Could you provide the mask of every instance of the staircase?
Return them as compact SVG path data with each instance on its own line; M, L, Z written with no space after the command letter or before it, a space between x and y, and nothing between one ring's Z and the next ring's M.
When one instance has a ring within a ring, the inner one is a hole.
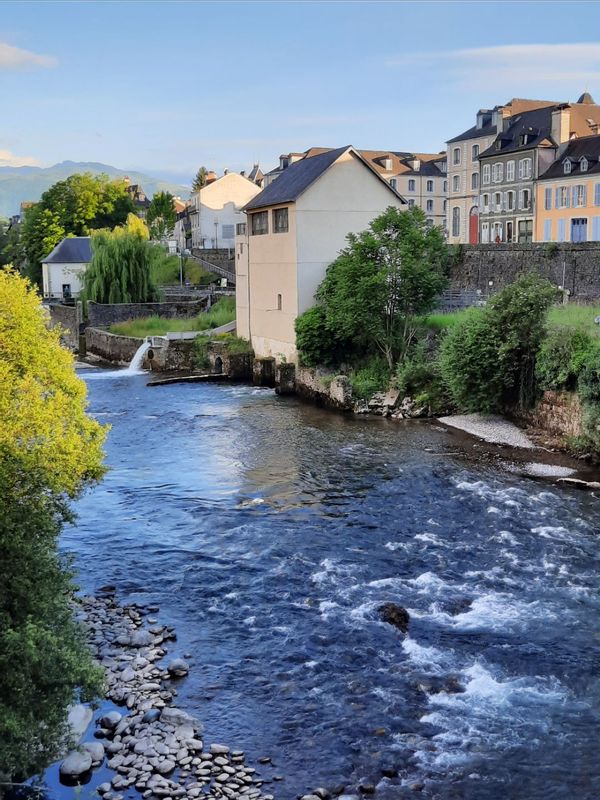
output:
M206 252L196 248L188 258L198 263L206 270L221 277L225 277L230 284L235 285L236 281L235 268L235 259L229 257L229 250L222 253L218 251L207 251L208 259L198 254Z

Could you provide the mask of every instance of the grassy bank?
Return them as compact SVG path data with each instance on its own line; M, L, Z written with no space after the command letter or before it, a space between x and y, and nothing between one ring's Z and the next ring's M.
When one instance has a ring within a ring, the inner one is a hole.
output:
M592 336L600 337L600 325L594 324L594 319L600 315L600 306L582 305L573 303L565 306L554 306L548 313L548 323L552 326L558 326L580 330ZM474 308L469 308L458 311L432 314L423 319L425 327L435 331L443 331L456 326L482 313L482 309Z
M209 311L188 319L174 318L166 318L154 316L127 321L110 326L109 331L114 334L142 338L153 335L163 335L169 332L186 332L201 331L216 328L235 320L235 298L226 297L219 300Z
M156 259L152 266L152 276L156 284L160 286L178 285L180 281L180 261L179 256L174 255L170 256L165 255L164 258ZM191 259L184 258L183 269L183 279L188 281L194 285L207 285L218 280L218 276L205 270L199 263Z

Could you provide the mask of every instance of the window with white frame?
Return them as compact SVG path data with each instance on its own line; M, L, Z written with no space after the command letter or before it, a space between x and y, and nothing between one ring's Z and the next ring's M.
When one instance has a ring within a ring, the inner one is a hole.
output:
M514 181L515 177L515 160L510 161L506 162L506 181Z
M489 223L484 221L481 225L481 242L484 243L489 243Z
M588 169L588 162L586 158L582 157L580 160L580 168L581 172L586 172Z
M416 183L415 179L409 179L408 182L408 191L413 192L415 191L416 187Z
M286 208L273 209L273 232L275 233L288 232L288 209Z
M527 179L531 178L532 172L532 158L524 158L519 161L519 179Z
M471 189L476 191L479 187L479 173L474 171L471 175Z
M482 182L484 185L490 183L490 173L491 171L490 164L484 164L482 170Z
M426 211L431 213L434 209L434 204L433 200L429 199L428 198L426 205Z
M546 188L544 192L544 206L545 210L550 210L552 207L552 188Z
M587 193L585 185L577 185L572 187L572 207L584 207L587 203Z
M433 192L434 190L434 184L433 180L429 179L431 180L427 180L426 185L426 191L429 192Z
M452 180L452 184L453 192L459 192L460 190L460 176L458 175L454 175Z
M453 165L459 165L461 162L461 151L460 147L455 147L453 150Z
M494 242L503 242L503 225L500 221L495 223L493 223L492 230L492 236Z
M569 187L563 187L557 187L555 193L555 206L557 209L566 208L570 208L570 203L571 195Z
M391 178L390 181L390 186L394 189L398 188L397 187L397 179L395 178Z
M473 144L471 150L471 157L472 161L476 161L478 158L480 150L480 148L478 144Z
M524 189L519 192L519 209L526 210L530 209L531 197L530 190Z
M501 161L493 164L492 169L492 182L497 183L502 182L503 178L504 169L504 165Z
M443 192L446 193L447 193L448 187L448 181L446 180L444 180L443 185Z
M515 192L513 191L506 192L505 209L511 211L515 209Z
M482 195L482 211L486 213L489 212L489 202L490 196L487 192Z
M257 213L251 214L251 234L254 235L268 234L268 211L262 211Z
M563 166L564 174L570 174L571 172L572 167L571 162L569 159L565 159L564 163L563 161Z
M600 206L600 183L595 183L594 188L594 205L596 206Z
M498 212L502 211L502 193L498 192L494 194L494 211Z
M460 208L455 206L452 210L452 236L460 236Z

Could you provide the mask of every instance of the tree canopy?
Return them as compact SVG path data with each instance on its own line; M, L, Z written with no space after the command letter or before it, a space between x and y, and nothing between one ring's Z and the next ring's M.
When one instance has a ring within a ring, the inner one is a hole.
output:
M60 330L48 330L46 317L36 293L28 281L9 269L0 272L0 484L0 561L6 580L0 582L0 759L1 771L18 780L37 772L58 756L65 742L67 707L81 690L84 698L100 688L100 676L83 641L82 634L73 617L69 601L73 591L72 576L58 552L57 539L62 523L69 518L68 500L102 475L104 429L86 414L86 387L75 374L70 353L60 346Z
M34 281L41 283L41 262L64 237L69 235L82 236L89 235L92 230L120 225L125 222L128 214L134 211L133 203L126 190L126 185L123 181L110 179L105 175L94 176L89 173L73 175L56 183L43 194L39 202L26 211L20 234L28 273Z
M198 170L195 176L192 184L192 188L194 192L198 191L206 185L206 183L208 172L207 168L205 166L201 166Z
M446 275L447 251L442 232L437 228L428 225L424 213L416 207L404 212L390 206L386 211L372 222L366 231L348 236L348 245L329 267L316 295L317 310L311 310L297 319L298 348L306 357L309 341L313 350L309 357L314 361L331 361L331 352L341 355L376 348L385 358L390 369L404 355L414 336L416 318L430 311L447 282ZM314 347L319 337L325 344L320 353ZM310 327L318 324L320 331L315 334Z
M174 197L168 192L159 192L153 196L148 209L146 217L150 232L151 238L157 241L162 241L170 237L173 233L176 221L176 214L174 206Z

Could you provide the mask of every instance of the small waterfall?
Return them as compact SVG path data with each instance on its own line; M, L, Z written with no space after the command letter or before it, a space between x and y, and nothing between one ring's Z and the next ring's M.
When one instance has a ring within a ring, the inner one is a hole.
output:
M146 339L138 348L125 372L131 374L138 374L143 371L141 367L144 358L147 352L151 347L151 343L149 339Z

